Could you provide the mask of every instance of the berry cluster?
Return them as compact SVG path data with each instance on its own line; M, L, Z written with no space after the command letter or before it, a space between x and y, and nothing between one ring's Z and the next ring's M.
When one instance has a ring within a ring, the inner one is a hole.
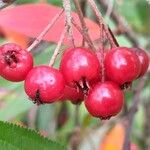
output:
M104 57L104 62L103 66L101 61L102 57L101 55L97 55L89 49L83 48L74 48L66 50L61 60L60 69L65 79L67 85L77 89L78 91L82 91L84 95L84 102L87 109L92 116L97 117L103 119L109 119L110 117L115 115L121 111L124 102L124 98L123 89L128 86L131 85L132 81L144 75L148 68L149 64L149 58L145 51L141 49L137 48L118 47L112 49L109 51L105 52ZM101 79L104 78L104 81Z
M60 70L56 69L51 66L44 65L33 67L33 58L30 52L21 48L21 47L16 44L11 43L0 46L0 75L4 78L10 81L17 82L25 80L24 87L26 93L32 101L38 104L52 103L58 101L63 101L69 99L72 103L77 104L81 103L84 100L85 105L88 111L92 116L97 117L103 119L107 119L115 115L121 111L124 102L124 98L123 89L131 84L135 80L144 75L148 68L149 64L149 58L145 51L141 49L137 48L117 47L105 52L103 65L101 64L102 55L98 56L91 50L87 48L75 48L67 49L64 53L60 65ZM104 77L104 81L102 80Z

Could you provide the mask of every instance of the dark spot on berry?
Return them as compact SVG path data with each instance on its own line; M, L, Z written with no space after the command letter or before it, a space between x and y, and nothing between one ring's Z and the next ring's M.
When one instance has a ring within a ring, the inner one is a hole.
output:
M76 80L75 83L78 89L82 91L85 95L87 95L89 90L89 86L87 84L86 78L84 77L82 77L81 81L77 82Z
M18 60L16 56L17 53L14 51L8 51L7 54L6 52L4 57L6 62L10 67L13 63L16 63L14 64L18 63Z
M40 97L40 90L38 89L35 94L35 98L33 102L35 104L39 105L43 104L43 103Z
M120 86L121 89L124 90L131 89L132 85L132 83L131 82L127 82Z
M113 116L109 116L107 117L100 117L101 120L108 120Z
M86 78L84 77L82 78L83 84L84 89L83 87L83 93L86 94L88 93L89 89L89 88L87 84Z

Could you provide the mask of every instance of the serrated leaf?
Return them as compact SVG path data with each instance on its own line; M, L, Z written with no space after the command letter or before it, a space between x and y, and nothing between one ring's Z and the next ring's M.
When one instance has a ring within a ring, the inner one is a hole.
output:
M1 122L0 120L0 145L1 143L4 150L9 150L14 147L15 150L35 150L33 149L40 150L64 150L65 148L63 146L56 142L50 140L41 136L36 132L33 130L28 130L30 129L20 127L13 124ZM1 145L0 146L1 148Z

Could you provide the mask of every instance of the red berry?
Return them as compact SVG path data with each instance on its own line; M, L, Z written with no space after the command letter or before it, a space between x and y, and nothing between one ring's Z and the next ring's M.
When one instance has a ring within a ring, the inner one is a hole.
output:
M28 73L28 74L25 80L25 90L27 94L34 102L38 104L45 103L51 103L57 100L61 95L64 89L65 85L64 79L61 73L57 70L51 67L47 66L38 66L34 68Z
M107 53L105 59L105 66L106 76L111 80L121 85L127 83L131 82L138 77L141 70L141 66L139 60L137 56L130 48L122 47L118 47L113 49L108 52Z
M67 49L62 58L62 59L60 67L61 70L68 85L73 87L77 86L76 85L82 89L82 87L87 88L86 82L91 82L92 80L96 80L100 74L100 67L99 62L96 55L90 50L86 48L71 48L73 49Z
M28 72L32 69L33 65L33 59L31 54L27 51L23 49L18 45L13 43L7 43L9 44L5 44L1 46L0 47L0 75L4 78L10 81L16 82L23 81L25 78Z
M138 150L138 148L136 144L132 143L131 144L131 150Z
M124 96L123 93L119 87L116 83L109 81L107 81L103 83L99 83L92 88L90 90L86 100L85 101L85 105L87 109L92 116L97 117L103 119L109 119L110 117L115 115L121 111L123 104L124 100Z
M132 50L134 50L140 61L141 66L141 70L139 76L139 77L143 76L146 72L148 68L149 64L149 60L150 62L148 54L143 50L139 48L132 48Z
M82 102L84 100L84 96L82 92L81 91L77 91L77 89L67 86L66 86L64 90L61 98L59 99L62 101L66 100L70 100L73 104L77 104Z

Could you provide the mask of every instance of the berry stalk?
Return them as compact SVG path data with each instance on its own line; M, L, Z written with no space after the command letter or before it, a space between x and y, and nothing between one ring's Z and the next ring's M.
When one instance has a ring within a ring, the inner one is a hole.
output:
M65 11L65 15L66 19L65 17L66 21L67 30L69 41L70 39L70 43L72 47L75 47L74 38L73 37L72 22L71 23L72 18L71 11L71 7L70 0L63 0L63 6Z
M66 31L68 29L65 28L62 32L61 37L60 35L60 39L55 49L49 64L49 66L53 66L57 57L59 53L59 51L61 47L65 37Z
M76 8L77 10L78 15L81 23L82 29L84 34L88 40L89 46L90 44L91 49L95 51L96 50L92 41L89 35L88 30L88 29L84 20L84 18L80 5L78 0L73 0Z
M112 33L110 29L106 24L103 18L96 5L94 1L95 0L88 0L89 4L90 4L92 9L93 9L94 12L96 17L97 17L99 23L100 29L103 23L104 27L104 29L106 33L106 35L107 35L112 47L118 47L119 45L117 41Z
M43 38L48 32L55 24L62 14L63 14L64 10L62 9L48 24L44 29L35 40L28 48L27 50L30 51L34 48L41 42Z

